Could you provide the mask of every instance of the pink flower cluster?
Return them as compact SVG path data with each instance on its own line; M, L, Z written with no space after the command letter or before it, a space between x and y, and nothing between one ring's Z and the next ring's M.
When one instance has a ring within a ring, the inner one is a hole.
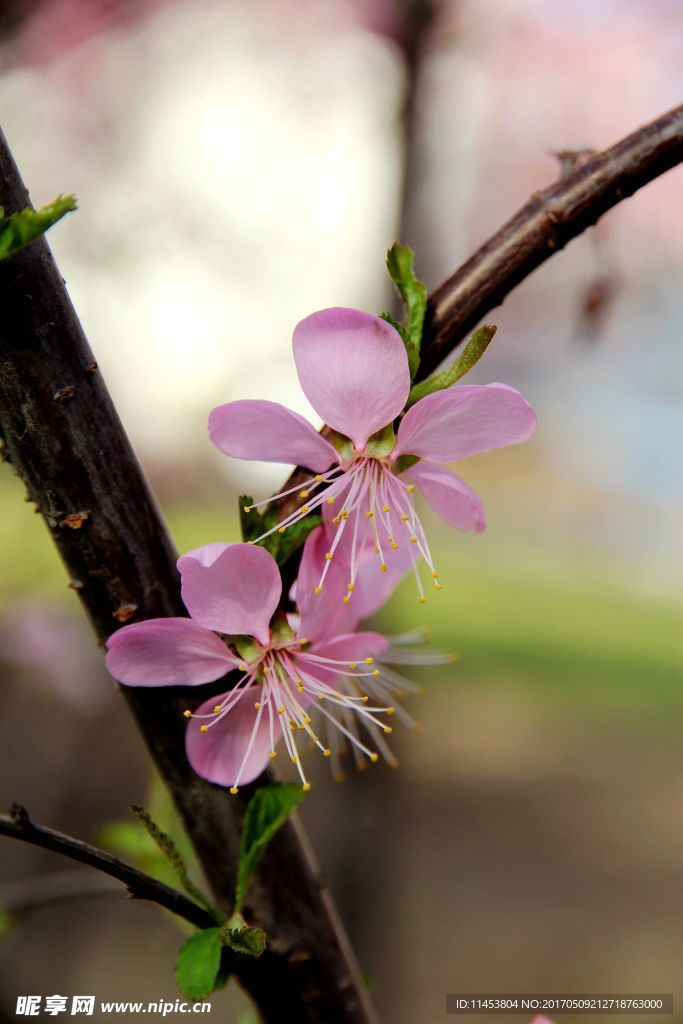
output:
M297 493L301 504L271 529L282 532L320 508L324 522L307 536L297 580L284 605L279 568L271 554L257 543L214 543L179 558L183 600L191 617L148 620L122 627L108 641L107 666L114 677L128 686L200 686L231 676L223 691L204 700L195 711L187 710L186 753L197 774L234 792L260 775L281 741L308 790L298 746L303 738L331 759L336 776L341 773L339 751L346 740L360 767L381 757L395 764L387 739L394 715L408 725L414 723L395 698L417 688L397 671L397 666L446 661L448 656L413 648L419 634L390 638L358 627L384 603L407 570L414 573L420 602L425 600L420 564L427 563L430 584L441 587L424 528L413 501L417 489L446 523L460 530L484 530L486 520L480 499L460 478L440 464L526 440L535 431L535 414L521 395L507 385L461 386L427 395L404 412L411 386L406 348L398 332L381 318L352 309L336 308L315 313L296 326L293 342L295 362L303 391L328 428L323 436L301 416L275 403L261 400L233 402L213 410L208 421L211 439L224 453L239 458L295 464L310 470L310 479L270 501Z

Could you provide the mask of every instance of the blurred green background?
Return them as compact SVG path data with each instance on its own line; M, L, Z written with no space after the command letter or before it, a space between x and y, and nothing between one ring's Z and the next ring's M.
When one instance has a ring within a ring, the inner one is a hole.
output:
M523 391L539 413L539 431L528 445L472 459L456 469L483 497L490 526L481 536L452 533L427 515L444 589L420 608L409 580L379 617L387 633L424 625L436 645L460 652L459 663L418 673L426 693L407 703L423 730L395 734L399 771L379 766L336 785L311 754L314 786L301 811L385 1022L428 1024L444 1020L445 992L673 992L682 998L683 825L681 537L683 412L681 171L651 184L532 276L492 317L500 331L471 381L503 380ZM179 550L236 536L236 495L246 491L263 498L283 479L287 469L236 463L211 451L205 427L209 407L235 398L268 397L311 415L297 384L289 343L293 324L314 309L338 303L379 311L388 299L383 253L396 236L417 248L417 269L433 287L558 170L551 149L606 145L680 99L683 11L677 2L593 0L569 6L534 0L402 4L399 0L99 3L46 0L8 6L2 20L0 95L5 131L36 203L75 190L81 209L52 231L49 240ZM149 766L43 528L8 465L0 468L0 665L3 693L1 801L25 803L36 820L91 839L149 792ZM24 912L0 945L0 1013L12 1018L18 993L94 993L105 999L175 999L171 965L181 934L153 908L131 905L78 874L82 896ZM78 869L6 841L0 848L0 903L21 909L31 892ZM213 1000L219 1019L249 1021L244 1001L230 989Z

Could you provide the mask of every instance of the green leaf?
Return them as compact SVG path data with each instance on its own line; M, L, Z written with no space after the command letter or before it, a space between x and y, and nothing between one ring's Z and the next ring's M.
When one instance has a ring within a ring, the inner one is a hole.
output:
M415 276L413 268L414 251L409 247L394 243L387 253L387 269L400 294L406 309L406 316L402 327L399 331L403 337L408 357L411 380L413 379L419 366L423 327L427 303L427 286ZM385 313L382 317L397 326Z
M283 517L281 510L274 505L267 504L262 512L253 507L253 498L249 495L241 495L239 499L239 511L242 536L245 542L257 543L268 551L281 567L291 555L302 546L312 530L322 523L322 516L316 512L310 514L290 525L281 534L276 530L261 540L263 534L277 527Z
M199 887L190 878L184 861L175 844L171 838L159 828L149 813L142 807L131 805L129 810L146 831L166 858L180 884L185 891L193 900L212 914L216 920L220 920L220 915Z
M427 395L449 387L467 373L479 360L483 355L497 330L496 325L484 325L472 335L461 354L455 361L450 368L432 377L413 386L410 392L406 408L408 408Z
M223 927L220 933L220 940L224 946L243 956L260 957L266 948L266 935L262 928L248 926L240 913L235 913Z
M244 818L238 867L235 903L236 913L241 911L250 879L268 843L298 805L303 795L303 790L299 785L292 783L269 785L258 789L248 804Z
M182 946L177 957L175 967L175 975L178 986L183 995L194 1001L206 998L215 990L221 964L222 946L219 936L220 928L214 927L196 932Z
M49 229L54 224L68 213L76 209L76 200L74 195L60 196L51 203L37 210L26 208L8 217L4 217L4 209L0 206L0 260L19 250Z

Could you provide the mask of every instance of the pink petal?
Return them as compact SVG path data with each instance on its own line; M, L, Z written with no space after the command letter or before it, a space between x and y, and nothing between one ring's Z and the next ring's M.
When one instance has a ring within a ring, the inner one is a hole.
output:
M537 418L531 407L517 390L502 384L483 385L462 386L441 391L421 399L405 415L399 427L397 443L392 453L392 459L404 454L411 454L435 462L456 461L478 453L525 441L534 433Z
M182 579L182 597L193 618L206 628L233 635L242 634L254 637L260 644L267 644L270 638L269 623L281 597L281 580L279 570L273 557L263 548L242 542L226 545L214 544L188 553L177 560Z
M300 465L321 473L337 460L337 452L302 416L277 403L260 400L240 400L214 408L209 417L209 433L212 441L225 454L238 458Z
M295 594L300 620L298 634L312 641L330 635L345 606L342 601L348 581L348 572L343 565L333 560L328 570L323 591L319 594L315 594L325 565L325 554L329 549L325 529L321 526L313 530L306 539L296 582Z
M486 520L483 506L478 496L454 473L433 463L419 462L401 475L414 483L437 514L449 525L463 531L472 530L480 532L486 528Z
M363 450L369 437L393 421L404 408L410 388L410 378L407 356L403 342L396 330L379 317L358 310L336 307L315 313L299 323L295 329L293 339L294 356L301 385L309 401L328 425L351 439L358 451Z
M188 618L159 618L132 624L117 631L107 641L106 665L112 677L129 686L142 686L197 685L218 679L237 664L237 660L215 634Z
M230 787L234 785L246 751L253 735L257 712L254 706L256 689L251 687L224 718L209 727L206 732L201 732L201 725L210 723L210 719L191 718L186 733L186 753L193 770L201 777L219 785ZM252 748L239 779L239 785L250 783L267 768L270 747L269 715L262 713ZM207 701L198 708L196 714L212 714L214 707L229 695L225 694Z
M387 639L379 633L368 631L363 632L355 632L337 636L329 640L311 645L311 653L323 657L345 662L352 661L360 662L367 657L382 653L388 648L389 644Z

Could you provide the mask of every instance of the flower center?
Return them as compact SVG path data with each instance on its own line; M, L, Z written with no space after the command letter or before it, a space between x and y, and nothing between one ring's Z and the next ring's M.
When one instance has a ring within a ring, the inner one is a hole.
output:
M316 592L321 594L332 558L342 549L349 568L349 581L343 601L348 604L355 589L359 565L369 550L377 557L379 571L386 572L390 567L391 553L406 544L411 549L404 568L412 568L415 576L420 604L426 600L418 569L420 557L427 563L435 589L441 588L424 529L415 509L413 499L414 485L396 475L387 460L364 455L360 453L346 462L266 501L245 507L245 513L296 492L306 502L256 540L258 542L277 530L281 533L316 509L331 506L339 509L330 521L335 529Z

